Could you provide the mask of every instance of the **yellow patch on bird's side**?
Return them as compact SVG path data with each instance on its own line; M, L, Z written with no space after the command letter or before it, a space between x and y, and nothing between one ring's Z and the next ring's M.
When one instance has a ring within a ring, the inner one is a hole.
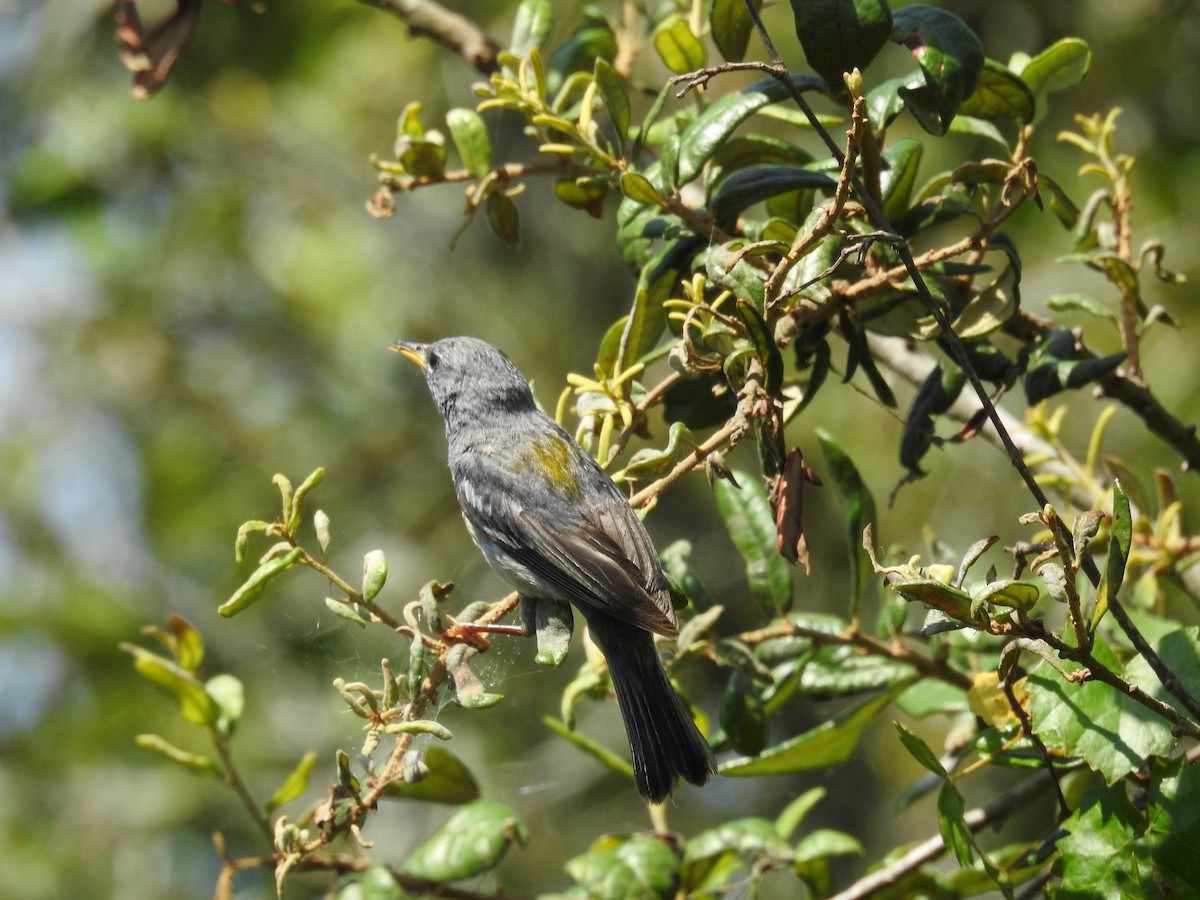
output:
M564 438L557 434L548 434L535 439L519 451L515 466L518 471L540 475L572 500L578 501L582 500L582 487L578 472L574 466L571 449Z

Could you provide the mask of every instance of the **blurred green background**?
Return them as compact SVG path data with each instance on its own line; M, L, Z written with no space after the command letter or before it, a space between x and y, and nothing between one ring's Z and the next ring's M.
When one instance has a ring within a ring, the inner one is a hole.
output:
M233 562L233 534L240 521L276 514L275 471L300 479L319 464L328 474L311 503L333 519L333 567L355 576L365 550L383 548L392 574L382 600L398 609L429 578L458 581L455 604L501 596L462 528L443 463L442 430L415 372L385 351L390 339L473 333L506 348L552 406L569 371L588 372L604 328L627 308L634 283L611 241L613 206L600 222L560 205L535 181L520 199L523 248L515 254L477 222L449 249L462 217L462 195L452 186L403 195L393 221L374 221L363 208L375 185L368 155L389 153L398 112L415 98L433 125L450 106L473 106L471 69L377 10L349 1L268 3L261 12L212 4L165 90L148 102L131 101L105 2L8 0L0 9L0 677L0 897L209 897L219 867L209 834L224 831L235 854L263 852L234 798L134 747L132 736L152 730L189 749L204 749L197 730L180 722L169 699L140 681L116 644L179 613L208 638L208 674L227 670L246 682L249 706L236 751L258 793L268 795L307 749L321 754L308 802L333 778L333 751L358 747L360 728L329 684L334 677L369 680L397 647L328 613L320 580L300 573L236 621L220 620L215 609L247 573ZM1033 149L1042 170L1069 184L1080 159L1052 137L1073 115L1122 106L1120 148L1135 155L1136 239L1162 238L1170 267L1194 276L1184 287L1150 289L1189 330L1155 329L1146 345L1146 375L1158 395L1188 422L1200 415L1195 343L1200 141L1200 8L1185 0L1082 0L1070 3L946 1L982 35L989 57L1040 49L1067 34L1086 38L1096 56L1083 88L1060 96ZM480 775L486 796L518 807L532 827L534 847L505 861L504 883L525 892L566 885L559 867L597 833L647 827L634 792L552 736L541 724L578 662L552 673L535 668L529 648L501 640L481 671L507 698L486 712L443 711L457 751ZM891 798L916 765L897 756L891 730L880 729L848 770L783 781L727 781L681 795L671 823L690 831L737 813L771 815L799 791L821 783L831 791L816 817L860 836L872 853L936 827L925 806L895 817ZM1029 502L999 454L980 442L931 455L932 477L903 491L876 531L920 553L927 520L958 549L990 532L1010 541ZM663 501L648 523L660 546L686 536L712 592L732 610L729 628L754 622L733 552L699 476ZM898 478L899 419L870 400L827 391L788 434L803 447L818 424L840 436L882 502ZM1099 277L1053 262L1070 244L1054 221L1026 209L1013 228L1025 257L1025 305L1065 290L1103 290ZM812 500L813 576L797 575L800 602L808 609L840 609L845 586L843 524L831 490ZM393 803L369 825L377 860L396 860L447 814L443 809ZM1142 472L1179 462L1121 412L1111 446ZM457 4L503 43L510 32L514 3ZM785 58L801 61L785 4L765 14ZM964 136L938 142L928 173L979 150ZM526 150L509 123L490 116L498 159ZM1098 408L1086 395L1070 399L1082 446ZM584 722L591 734L620 734L611 705ZM696 699L714 716L722 685L694 683ZM241 876L244 896L271 896L270 876ZM1083 322L1097 351L1114 350L1117 336ZM818 722L822 711L796 708L793 731ZM295 881L295 897L320 893L324 880ZM570 22L579 4L560 3L559 22ZM147 20L170 6L146 3Z

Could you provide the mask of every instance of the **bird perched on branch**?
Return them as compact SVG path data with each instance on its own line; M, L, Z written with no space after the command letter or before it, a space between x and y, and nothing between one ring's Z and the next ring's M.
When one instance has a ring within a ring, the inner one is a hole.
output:
M629 741L637 791L655 804L668 798L679 777L699 786L716 770L712 751L670 684L655 649L652 634L675 636L678 630L664 572L647 532L621 490L565 430L537 408L528 382L504 353L480 339L454 336L429 344L395 341L391 348L422 368L435 404L445 421L449 464L457 497L473 539L492 568L520 593L525 622L533 621L524 607L540 600L570 601L583 615L592 638L606 658Z

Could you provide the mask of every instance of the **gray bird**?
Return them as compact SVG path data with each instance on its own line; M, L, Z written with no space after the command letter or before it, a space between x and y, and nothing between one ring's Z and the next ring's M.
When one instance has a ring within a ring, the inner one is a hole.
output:
M673 637L679 632L661 564L645 528L620 489L566 431L537 408L528 382L505 354L485 342L471 337L454 337L427 344L395 341L391 348L422 368L435 405L445 420L449 465L461 510L473 539L492 568L519 592L524 607L541 599L569 601L582 613L592 637L607 661L629 742L638 793L656 804L668 798L679 777L701 786L715 770L713 752L670 685L654 646L652 633Z

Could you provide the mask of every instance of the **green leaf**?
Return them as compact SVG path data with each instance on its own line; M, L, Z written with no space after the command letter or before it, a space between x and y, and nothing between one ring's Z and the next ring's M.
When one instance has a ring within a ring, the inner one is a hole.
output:
M753 21L747 9L746 0L713 0L710 16L710 27L712 38L723 58L728 62L739 62L743 60L748 47L750 35L753 29ZM762 0L752 0L756 9L761 7Z
M728 853L748 856L755 859L791 860L792 848L777 832L773 823L763 818L749 817L731 820L696 835L686 842L684 849L684 865L690 865Z
M597 58L593 75L601 96L603 104L617 134L620 147L624 148L627 141L631 122L631 104L621 79L608 61L602 58Z
M761 689L749 675L735 669L731 675L720 706L719 715L720 724L731 746L736 752L750 756L760 753L766 745L767 735L766 720Z
M316 752L309 752L300 761L267 802L265 810L268 814L287 803L300 797L308 787L310 774L318 758Z
M141 676L165 689L174 696L185 719L194 724L205 726L215 725L220 713L218 705L205 689L204 685L190 673L171 661L136 645L122 643L119 649L133 656L135 668Z
M1110 599L1117 596L1123 583L1131 547L1132 531L1132 521L1129 500L1119 481L1114 479L1113 488L1113 509L1103 591L1097 605L1107 607Z
M1060 855L1053 871L1063 880L1057 895L1060 900L1089 900L1096 897L1144 897L1159 896L1160 892L1154 883L1153 866L1148 848L1142 838L1145 827L1144 818L1128 798L1124 786L1091 794L1093 801L1084 805L1062 824L1068 835L1056 842Z
M652 40L653 46L668 69L677 74L683 74L703 68L707 58L707 52L702 42L692 33L686 19L677 13L672 13L664 18L655 29Z
M227 601L218 608L218 612L225 617L230 617L247 608L260 598L267 584L271 579L292 567L299 559L303 552L301 548L297 547L282 556L276 557L259 566L255 571L231 596Z
M635 294L634 302L621 337L614 375L622 373L651 352L657 344L666 326L667 317L660 298L655 302L646 286L639 284ZM628 379L623 386L627 392L631 386Z
M1194 696L1200 695L1200 629L1192 627L1169 631L1153 641L1152 646L1169 670L1173 672L1186 690ZM1126 678L1152 696L1174 707L1184 715L1189 714L1181 702L1164 688L1151 667L1143 657L1137 656L1129 662L1126 671Z
M865 70L888 40L892 26L892 16L887 3L882 0L791 0L796 32L810 67L821 75L835 93L844 89L842 74L858 69Z
M749 301L758 309L762 309L764 304L766 272L755 267L744 257L734 262L735 253L744 246L745 241L736 240L710 247L704 255L704 266L708 279L713 285L733 292L736 297Z
M957 114L986 120L1011 119L1026 122L1032 121L1035 109L1034 94L1022 79L1005 66L991 59L985 59L977 87L973 93L962 102Z
M492 158L492 149L487 129L481 116L472 109L462 108L453 108L447 112L446 117L448 128L466 170L474 178L481 179L491 170Z
M775 823L776 832L783 840L790 840L793 835L812 808L826 796L827 792L825 788L815 786L790 802L776 818Z
M527 57L531 49L544 50L553 26L553 10L551 0L522 0L517 9L509 49L511 53L518 57Z
M717 506L735 546L745 561L751 593L768 615L773 616L786 612L792 604L792 581L790 566L777 551L774 517L765 489L755 475L742 471L733 473L740 488L723 479L717 481L715 487Z
M881 695L847 709L828 721L755 757L728 760L718 767L719 774L737 777L781 774L819 769L842 764L851 757L867 728L903 689L907 687L906 683Z
M1044 116L1048 106L1046 98L1048 94L1076 86L1084 80L1090 68L1092 54L1086 42L1076 37L1067 37L1056 42L1028 61L1017 73L1037 98L1035 122Z
M423 779L410 783L395 779L387 785L384 796L389 798L457 805L465 804L478 799L480 792L478 782L466 764L456 755L440 746L435 745L427 747L422 756L427 773Z
M766 199L801 189L833 190L837 183L827 175L796 165L757 165L739 169L722 181L710 205L714 222L719 228L730 230L735 223L738 215L751 206Z
M920 141L912 139L900 139L890 144L883 152L883 158L887 166L881 176L881 188L883 200L883 211L890 221L898 220L908 209L923 153L923 146Z
M783 382L784 366L782 355L769 327L759 311L750 303L740 297L736 302L735 307L741 319L764 371L763 389L768 396L777 397Z
M965 867L971 865L974 856L971 836L964 819L965 805L964 799L953 783L947 779L943 783L938 795L937 808L939 827L945 845L952 850L959 865Z
M357 875L351 876L339 880L339 884L343 885L333 897L337 900L412 900L412 895L408 893L400 886L392 872L384 865L374 865Z
M520 245L519 228L519 210L514 201L505 193L495 191L488 195L485 208L487 223L494 234L514 249L519 249Z
M222 735L228 736L232 734L241 718L244 709L245 699L244 686L238 678L229 674L218 674L205 682L205 690L217 705L219 712L215 726Z
M1080 757L1111 784L1140 767L1148 756L1165 755L1176 745L1170 724L1123 693L1099 681L1090 680L1080 684L1065 682L1061 676L1044 663L1029 675L1026 684L1034 733L1053 751ZM1100 662L1121 675L1122 667L1108 646L1097 636L1092 652ZM1082 668L1076 663L1063 660L1063 668L1069 673Z
M893 722L901 741L905 748L920 764L938 778L944 781L948 780L948 773L937 757L924 741L908 728L899 722Z
M972 614L972 601L968 594L937 579L922 577L887 583L889 588L910 600L915 600L940 611L952 618L960 621L982 626L983 622Z
M1064 295L1053 295L1045 299L1044 303L1049 310L1057 312L1076 312L1109 321L1115 325L1119 322L1117 314L1106 307L1101 303L1093 298L1082 294L1066 294Z
M561 721L549 716L543 716L543 722L556 734L599 762L608 769L632 779L633 775L632 765L625 759L582 733L569 727Z
M624 900L628 898L643 898L647 900L667 900L675 896L680 862L676 855L664 841L652 835L637 835L621 842L613 850L606 847L614 841L612 836L599 840L592 851L568 861L565 867L567 873L584 889L589 900Z
M198 631L182 618L173 614L167 622L173 636L172 649L179 667L186 671L195 672L203 661L205 650L203 640Z
M363 576L361 590L364 601L372 601L379 593L385 584L388 573L386 559L382 550L375 549L367 552L363 559Z
M495 867L513 843L524 845L528 838L527 830L517 813L508 806L485 800L476 800L459 810L409 856L401 868L403 872L412 876L439 882L455 881L479 875Z
M1157 881L1180 897L1187 896L1200 881L1200 769L1182 758L1162 763L1153 768L1147 810L1148 823L1146 837L1159 876Z
M821 450L841 501L841 508L846 520L846 548L850 552L851 618L857 617L859 604L874 575L870 560L863 549L863 529L875 522L875 500L854 463L842 447L838 439L822 428L817 428L816 435L821 444Z
M772 77L754 83L739 93L726 95L715 102L684 130L680 139L678 174L678 184L685 184L694 179L704 166L742 123L767 105L781 101L788 96L786 88ZM824 90L825 83L814 76L792 75L791 82L799 91Z
M222 781L226 778L224 770L214 761L207 757L187 752L171 744L159 735L151 734L139 734L133 739L136 744L196 774Z
M944 134L960 106L976 89L984 63L982 46L977 36L959 17L947 11L924 4L912 4L894 11L891 40L908 48L913 54L923 74L923 83L902 88L901 93L909 109L922 127L934 135Z
M557 91L565 78L575 72L594 72L596 58L602 58L611 63L617 55L617 42L612 29L602 11L591 5L585 7L580 23L568 39L554 51L549 60L550 77L548 81L551 90Z

